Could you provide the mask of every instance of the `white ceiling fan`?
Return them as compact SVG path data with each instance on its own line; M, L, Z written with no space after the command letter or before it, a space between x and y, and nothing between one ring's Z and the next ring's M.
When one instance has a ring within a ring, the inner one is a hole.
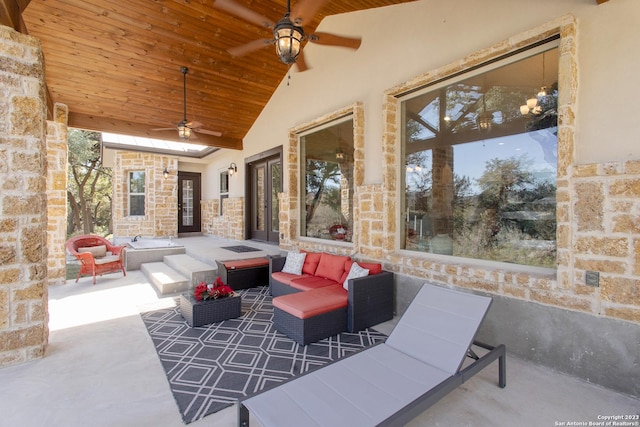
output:
M222 136L222 132L204 129L202 128L203 124L196 121L187 121L186 89L186 75L188 72L188 68L184 66L180 69L183 75L183 105L184 109L183 120L174 127L168 128L155 128L150 130L154 131L177 130L181 140L188 140L192 135L192 131L198 133L206 134L219 137Z

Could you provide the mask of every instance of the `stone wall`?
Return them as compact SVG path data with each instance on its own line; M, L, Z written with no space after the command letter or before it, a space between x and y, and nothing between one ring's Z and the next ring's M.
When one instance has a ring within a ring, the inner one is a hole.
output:
M54 104L54 121L47 121L47 217L48 221L47 234L48 262L48 284L63 284L66 280L66 247L65 249L67 222L67 190L68 150L68 108L62 104Z
M582 165L574 166L570 189L572 215L571 241L570 274L563 285L576 290L588 297L589 304L584 310L597 314L640 323L640 161ZM585 287L586 271L599 272L599 287Z
M239 240L245 240L245 230L244 223L245 219L244 204L244 198L227 198L222 200L223 204L222 209L222 215L219 214L220 210L220 200L204 200L201 202L202 220L202 229L204 233L218 237Z
M0 138L0 361L0 367L21 363L43 357L48 338L47 255L46 147L45 134L46 103L42 52L38 39L18 33L7 27L0 26Z
M113 192L112 211L114 238L131 237L138 235L149 238L177 236L178 215L177 210L177 187L178 179L177 175L178 163L177 158L159 154L136 152L116 151L114 156L113 177ZM141 216L130 216L128 209L128 175L130 171L145 171L145 214ZM164 179L163 172L167 168L170 173L168 177Z

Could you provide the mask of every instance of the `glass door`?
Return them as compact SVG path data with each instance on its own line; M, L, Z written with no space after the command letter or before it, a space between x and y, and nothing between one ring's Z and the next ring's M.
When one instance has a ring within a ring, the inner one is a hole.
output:
M250 188L251 194L249 200L251 205L250 208L250 238L253 239L272 242L279 242L279 208L277 195L281 190L281 164L280 157L263 160L249 164L250 168L251 184Z
M178 233L197 233L201 232L200 210L201 188L201 176L199 173L185 172L178 172Z

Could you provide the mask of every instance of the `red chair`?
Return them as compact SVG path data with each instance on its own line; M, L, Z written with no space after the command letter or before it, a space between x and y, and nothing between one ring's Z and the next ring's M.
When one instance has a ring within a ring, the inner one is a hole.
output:
M94 235L81 235L69 239L66 243L67 251L75 256L81 263L76 282L77 283L81 275L89 275L93 276L93 284L96 284L96 275L100 275L119 271L121 270L126 277L124 262L125 246L116 246L106 239L100 236Z

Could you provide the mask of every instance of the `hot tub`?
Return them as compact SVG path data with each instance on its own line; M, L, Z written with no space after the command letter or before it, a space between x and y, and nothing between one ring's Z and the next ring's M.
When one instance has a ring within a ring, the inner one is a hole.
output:
M184 246L172 241L169 239L161 239L143 238L136 241L126 241L128 247L125 254L126 270L139 270L142 263L162 262L166 255L184 254L186 252Z
M169 239L143 239L145 238L134 241L126 242L131 248L136 249L149 249L162 248L181 247L182 245L177 244Z

